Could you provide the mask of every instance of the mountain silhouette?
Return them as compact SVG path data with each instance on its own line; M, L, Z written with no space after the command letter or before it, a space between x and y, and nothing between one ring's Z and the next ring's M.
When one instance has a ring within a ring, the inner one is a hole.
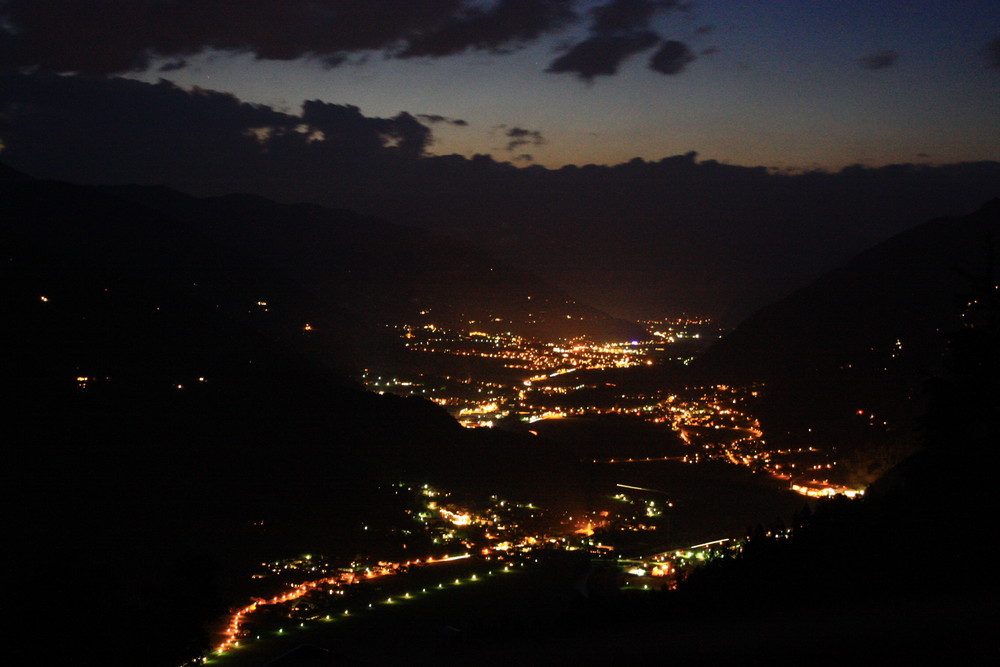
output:
M384 490L399 481L429 481L455 489L487 487L521 493L557 478L566 485L546 485L556 494L573 487L573 459L564 449L529 447L522 435L464 430L439 407L427 401L367 393L350 378L360 317L321 297L303 281L241 247L230 246L162 202L178 196L164 189L150 190L146 204L108 190L24 178L6 171L0 175L0 214L4 258L1 277L8 339L0 366L8 393L5 444L8 478L3 494L9 513L4 590L17 600L22 620L44 618L65 599L64 581L74 581L75 595L86 602L86 612L61 630L68 665L87 653L117 647L107 660L132 665L141 651L143 664L175 664L204 650L204 621L225 611L220 601L232 598L235 575L261 560L307 550L351 556L372 546L409 519ZM267 201L231 198L209 203L212 216L231 210L268 209ZM296 211L291 207L270 211L275 217Z
M103 190L155 208L187 222L215 241L262 259L300 281L325 302L337 304L348 310L362 327L406 323L426 323L492 332L506 331L549 340L580 335L619 340L637 336L641 329L579 302L530 273L509 267L477 246L349 211L310 204L280 204L257 196L239 195L199 199L163 188L124 186Z
M993 200L969 215L931 220L877 245L838 269L827 273L812 284L757 312L707 350L694 364L698 378L745 383L762 382L760 402L752 408L760 418L769 444L813 445L839 451L844 458L886 448L904 451L918 441L927 398L926 383L941 371L947 333L961 327L963 302L971 287L970 277L985 274L1000 231L1000 200ZM876 471L856 470L857 482L871 482Z

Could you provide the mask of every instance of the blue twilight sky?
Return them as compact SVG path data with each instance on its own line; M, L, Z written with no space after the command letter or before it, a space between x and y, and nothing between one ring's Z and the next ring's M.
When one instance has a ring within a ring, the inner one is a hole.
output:
M131 75L151 82L163 77L178 84L230 92L243 100L275 106L294 113L306 98L358 106L366 116L390 117L402 111L465 120L466 126L435 122L432 154L490 154L503 161L529 153L537 164L554 167L570 164L615 164L637 157L653 159L695 150L704 158L745 165L834 169L853 163L873 165L901 162L949 162L1000 158L1000 73L996 41L1000 36L1000 4L994 0L930 1L704 0L687 9L668 11L654 17L649 26L663 38L685 43L697 58L677 74L664 75L645 67L652 48L624 59L615 75L595 75L588 81L574 74L545 71L565 47L587 36L586 12L602 2L575 2L581 20L506 55L472 50L442 57L393 58L373 49L352 52L344 63L328 68L317 59L271 60L210 49L184 59L185 67L170 71L156 71L174 57L157 58L148 71ZM538 133L510 151L505 133L512 126Z

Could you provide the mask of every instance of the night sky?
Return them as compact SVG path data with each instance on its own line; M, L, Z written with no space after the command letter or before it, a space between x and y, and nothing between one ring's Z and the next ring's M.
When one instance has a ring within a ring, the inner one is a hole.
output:
M933 216L966 213L1000 191L1000 6L994 0L842 2L787 0L678 2L670 0L476 0L156 1L0 1L0 160L32 175L80 182L165 184L201 196L240 191L346 207L480 242L511 262L537 270L559 286L617 314L654 316L680 310L742 315L894 233Z
M893 0L878 2L769 1L757 2L709 1L678 9L676 2L613 2L634 12L635 23L621 34L650 34L649 44L637 40L635 53L616 53L610 36L603 50L593 11L609 5L598 2L510 2L506 4L573 8L579 18L530 40L509 42L485 49L469 48L441 57L405 57L394 49L350 53L339 67L324 67L321 60L267 61L248 53L234 57L217 53L188 58L189 66L175 71L144 73L143 81L163 77L180 84L233 92L242 99L296 110L305 98L358 105L365 115L392 116L401 111L464 120L468 125L434 123L433 154L490 154L500 160L534 161L548 167L587 163L614 164L638 157L650 160L695 150L705 157L735 164L808 168L932 160L936 162L993 159L1000 153L1000 76L1000 7L990 0L954 2ZM669 64L657 71L651 66L659 50L665 50ZM511 138L514 127L534 133ZM589 43L596 47L592 56L582 50Z

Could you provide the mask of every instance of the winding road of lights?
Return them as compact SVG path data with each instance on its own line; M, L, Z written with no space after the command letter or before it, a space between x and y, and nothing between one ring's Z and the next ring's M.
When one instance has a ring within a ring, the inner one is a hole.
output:
M242 629L251 614L265 606L282 604L298 599L324 585L340 586L354 582L356 578L353 574L323 578L303 583L283 594L267 599L259 598L233 613L223 633L224 640L210 651L216 655L222 655L239 646L239 637ZM410 566L431 565L471 558L470 553L438 558L429 557L424 561L409 561L400 565ZM385 568L381 571L367 570L363 578L369 579L396 574L395 568ZM284 634L284 628L279 628L276 634ZM343 616L349 616L349 609L344 609ZM407 599L412 599L408 591L403 597ZM391 597L385 601L389 604L394 603ZM476 575L472 575L470 581L477 581ZM299 628L305 628L305 624L301 622ZM460 580L456 579L454 584L461 584ZM324 620L332 620L328 614ZM438 588L444 588L439 583ZM369 608L374 606L369 604Z

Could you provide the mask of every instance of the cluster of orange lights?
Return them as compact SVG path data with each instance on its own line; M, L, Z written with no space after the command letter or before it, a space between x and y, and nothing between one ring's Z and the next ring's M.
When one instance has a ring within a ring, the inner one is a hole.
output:
M223 653L239 645L238 638L247 616L263 606L285 603L299 598L314 590L319 586L325 584L337 584L342 583L341 577L327 577L322 579L304 583L281 595L266 599L258 599L234 613L223 633L225 640L216 647L216 652Z
M303 583L280 595L267 599L259 598L233 613L222 635L226 638L214 649L216 653L221 654L239 646L239 638L248 616L264 606L282 604L298 599L324 585L340 585L353 583L357 580L352 572L332 577L326 577ZM469 558L469 553L454 556L444 556L439 558L427 557L424 562L419 559L402 563L385 564L377 570L367 569L364 576L368 579L393 574L401 567L424 565L447 562Z

